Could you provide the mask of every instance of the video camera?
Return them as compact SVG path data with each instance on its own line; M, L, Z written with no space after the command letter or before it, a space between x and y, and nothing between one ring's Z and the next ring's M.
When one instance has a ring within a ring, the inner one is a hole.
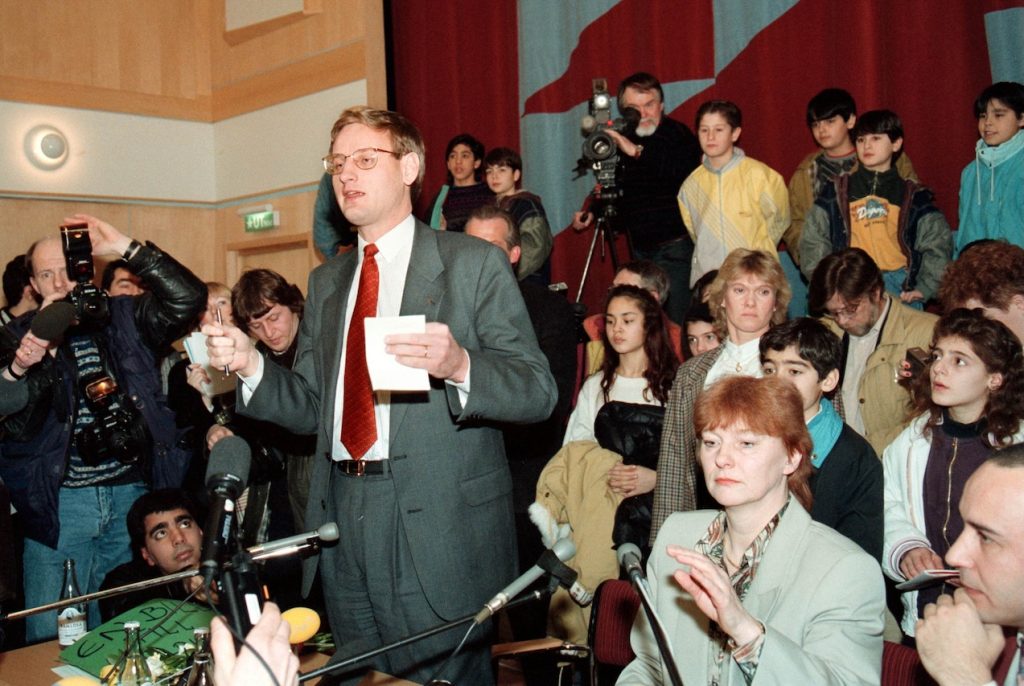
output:
M103 324L109 317L108 295L93 283L94 275L94 265L88 225L84 223L60 225L62 245L67 270L68 278L75 281L76 285L65 300L75 307L76 317L79 323L87 325Z
M588 167L594 171L596 182L595 197L600 200L614 200L623 196L618 176L620 161L619 149L614 139L608 134L609 130L624 134L634 130L640 121L640 114L634 108L627 108L620 117L612 119L611 112L613 99L607 88L607 80L603 78L594 78L592 82L593 93L589 105L589 114L583 117L581 127L585 139L582 146L583 157L578 161L576 178L583 175Z

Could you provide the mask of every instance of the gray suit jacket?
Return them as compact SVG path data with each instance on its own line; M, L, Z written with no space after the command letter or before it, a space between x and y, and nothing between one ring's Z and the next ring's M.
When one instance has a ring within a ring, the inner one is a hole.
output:
M883 612L885 608L884 587L879 564L855 544L824 525L814 522L794 499L773 534L742 605L767 628L754 683L762 686L774 684L877 685L881 680ZM708 636L709 620L671 576L681 566L664 552L669 543L692 548L705 534L716 511L705 510L674 514L662 525L647 568L655 607L673 647L684 684L707 684L709 653L715 648ZM631 643L637 656L622 673L617 683L621 685L672 683L660 660L657 645L642 610L632 630ZM745 682L735 662L729 656L724 684L742 686Z
M425 314L427 322L444 322L470 357L470 395L464 408L455 388L434 378L429 392L391 395L390 466L415 568L428 601L439 615L449 619L474 611L514 576L516 566L511 497L512 487L501 433L491 422L536 422L548 418L556 399L555 383L539 347L506 255L484 241L461 234L434 231L417 221L400 314ZM344 334L345 307L357 265L357 254L349 251L312 271L293 372L271 364L264 365L264 376L243 413L278 423L295 432L318 434L306 519L307 528L316 528L327 520L328 495L334 473L330 462L335 404L335 389ZM318 559L312 557L304 568L304 592L309 592ZM346 522L338 521L342 537Z

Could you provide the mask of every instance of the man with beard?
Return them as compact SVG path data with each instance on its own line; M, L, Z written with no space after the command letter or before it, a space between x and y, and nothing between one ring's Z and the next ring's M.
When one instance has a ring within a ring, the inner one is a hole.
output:
M684 124L664 116L664 92L656 76L645 72L636 72L619 83L618 106L620 113L631 107L639 112L640 120L636 130L621 134L610 129L606 133L616 141L623 158L621 173L623 196L617 203L618 225L628 231L635 259L651 259L670 275L670 299L665 305L668 316L680 325L689 306L689 281L691 261L694 247L682 219L676 196L683 181L701 163L701 149L692 131ZM577 226L589 224L594 217L581 217Z

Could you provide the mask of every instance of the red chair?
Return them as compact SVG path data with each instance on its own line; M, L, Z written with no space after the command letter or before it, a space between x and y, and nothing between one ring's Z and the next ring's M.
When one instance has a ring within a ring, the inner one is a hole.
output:
M622 670L635 656L629 641L630 632L640 605L640 599L630 582L621 580L608 580L601 583L594 594L588 636L591 652L591 686L600 686L604 684L613 684Z
M893 642L885 641L883 647L881 686L920 686L935 685L934 681L927 673L922 664L917 651L912 648Z

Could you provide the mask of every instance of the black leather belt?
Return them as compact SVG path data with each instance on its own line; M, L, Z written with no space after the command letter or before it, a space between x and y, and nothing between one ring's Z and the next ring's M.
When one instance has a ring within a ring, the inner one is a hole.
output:
M334 461L335 468L343 474L349 476L384 475L389 473L389 466L387 460L349 460Z

